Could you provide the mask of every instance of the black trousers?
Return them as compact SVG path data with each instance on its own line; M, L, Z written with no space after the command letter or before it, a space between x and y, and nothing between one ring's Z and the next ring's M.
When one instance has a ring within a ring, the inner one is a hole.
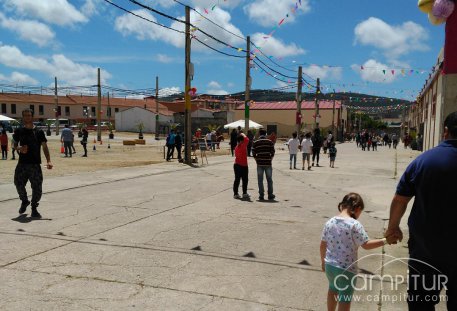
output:
M241 179L242 181L242 186L243 194L247 194L248 178L248 166L243 166L236 164L234 164L234 168L235 178L233 186L233 189L234 195L238 194L238 190L240 182Z
M170 158L174 157L173 156L175 146L174 144L172 145L167 145L167 149L168 147L167 152L167 161L171 159Z
M68 156L68 153L71 158L72 156L72 147L71 149L72 142L70 141L64 141L64 144L65 156Z
M82 144L84 151L84 155L87 156L87 142Z
M313 155L312 156L312 160L313 164L315 162L315 158L317 158L317 164L319 164L319 160L320 148L312 148Z
M1 145L2 154L2 158L7 158L7 145Z
M179 160L183 159L182 158L181 154L182 144L176 144L176 148L178 155L177 155Z
M41 168L41 164L29 164L19 163L16 168L14 178L14 183L16 187L19 197L22 202L28 202L28 198L26 188L25 188L28 181L30 181L32 190L32 200L31 202L32 208L37 207L42 195L42 189L43 177Z

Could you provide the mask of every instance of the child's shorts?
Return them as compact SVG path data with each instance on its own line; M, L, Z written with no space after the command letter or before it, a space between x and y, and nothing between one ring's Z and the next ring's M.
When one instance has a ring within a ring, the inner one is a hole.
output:
M354 287L356 284L356 275L349 271L327 264L325 264L325 270L329 283L329 289L334 292L338 294L338 302L349 302L352 300L352 296L354 291Z
M304 160L310 161L310 154L308 153L302 153L303 161L306 161Z

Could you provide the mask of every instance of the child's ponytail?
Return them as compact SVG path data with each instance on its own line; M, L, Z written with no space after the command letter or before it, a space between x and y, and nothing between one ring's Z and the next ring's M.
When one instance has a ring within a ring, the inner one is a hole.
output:
M352 218L355 218L355 212L356 208L360 208L362 211L364 208L364 204L363 200L359 194L352 192L344 196L343 200L338 204L338 209L340 212L344 209L349 209L349 213Z

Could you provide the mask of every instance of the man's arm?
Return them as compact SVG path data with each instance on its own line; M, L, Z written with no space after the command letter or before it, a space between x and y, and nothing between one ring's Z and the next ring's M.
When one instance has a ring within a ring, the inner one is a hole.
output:
M42 142L43 151L45 155L47 162L47 167L48 169L52 169L53 166L51 162L49 150L46 142Z
M325 271L325 258L327 246L327 242L322 240L321 239L320 248L321 266L322 271L326 272Z
M390 216L389 221L388 228L385 235L389 244L395 244L403 239L403 234L400 228L400 222L407 208L407 206L412 197L408 197L399 195L400 194L395 194L391 204L390 211Z

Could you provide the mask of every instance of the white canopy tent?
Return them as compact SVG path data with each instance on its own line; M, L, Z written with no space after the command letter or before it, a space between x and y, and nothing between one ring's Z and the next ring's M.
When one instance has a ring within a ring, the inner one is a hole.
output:
M0 121L15 121L15 119L7 117L8 116L0 115Z
M244 129L245 125L245 120L243 119L224 125L224 126L225 129L229 129L236 128L240 127ZM263 127L262 125L255 122L251 120L249 120L249 128L258 129Z

